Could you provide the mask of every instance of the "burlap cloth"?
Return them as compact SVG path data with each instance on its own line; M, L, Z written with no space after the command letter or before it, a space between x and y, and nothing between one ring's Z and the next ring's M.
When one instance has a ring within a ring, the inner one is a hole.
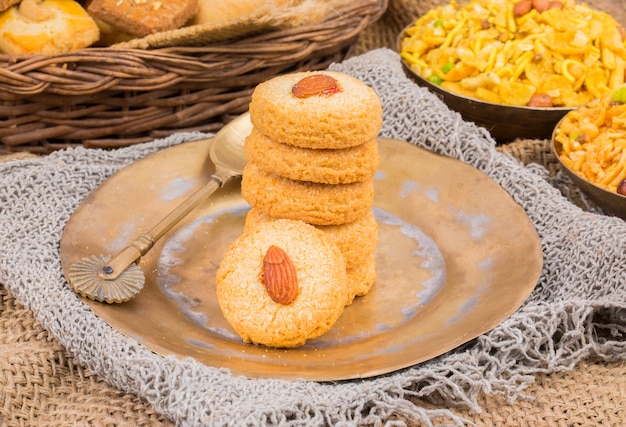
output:
M354 413L339 415L327 408L325 417L298 421L294 412L283 417L267 418L263 422L251 417L246 424L320 425L325 424L378 424L385 421L390 425L460 425L465 422L488 426L620 426L626 424L626 382L625 337L626 284L624 262L626 228L621 222L604 217L560 172L546 141L521 140L496 148L509 154L537 176L559 190L572 204L562 222L572 221L579 229L587 222L592 238L603 234L593 226L612 230L606 238L606 257L620 263L608 266L602 262L602 254L588 259L590 265L579 271L588 275L580 283L596 283L600 293L610 290L612 294L579 302L575 307L589 313L581 318L571 315L572 305L555 312L554 328L546 327L549 338L531 352L510 354L504 359L512 365L499 367L519 378L507 380L501 371L471 370L457 364L467 347L443 357L450 362L449 383L441 394L427 388L437 387L437 381L400 384L397 392L404 396L387 397L387 409L382 396L375 404L364 400ZM15 258L10 245L0 248L0 297L0 426L42 426L97 425L126 426L159 425L194 425L183 413L165 413L169 402L156 401L149 387L140 388L118 383L106 372L114 367L98 366L76 354L76 346L69 353L60 342L68 342L67 336L54 336L49 330L59 330L54 322L63 321L46 315L47 305L30 306L35 299L28 297L29 284L16 280L22 270L27 280L31 266L10 264ZM393 0L385 17L364 34L355 55L380 47L393 47L399 30L407 24L407 15L429 9L429 4L414 5ZM22 198L17 185L15 191L5 187L0 198L0 239L10 243L12 234L22 235L24 230L12 228L5 217L7 204L29 206L30 201ZM550 233L542 217L535 213L532 217L547 248L573 236L582 236L580 230L564 227L563 233ZM496 332L471 345L484 346L491 341L493 358L502 352L516 350L516 343L498 344L505 337ZM28 153L2 159L8 167L2 172L31 168ZM603 246L597 242L565 241L564 245L578 246L571 261L580 263L575 254L589 246L601 251ZM37 258L39 236L33 235L31 244L20 244ZM486 139L475 128L459 125L468 138ZM92 171L103 179L121 165L96 168ZM82 163L80 152L73 163L64 164L66 169L91 169ZM46 259L36 268L59 270L58 260ZM378 51L369 59L375 72L377 59L385 60L390 52ZM365 73L358 61L339 68L349 72ZM489 382L508 381L515 390L505 387L485 387ZM543 319L528 317L528 334L536 330L532 324ZM0 187L12 185L10 177L0 175ZM539 182L536 198L546 197ZM48 212L46 219L55 224L55 212ZM435 144L430 147L442 152L448 149ZM602 268L613 270L610 281ZM258 394L254 399L264 403L266 396ZM574 204L591 213L581 215ZM471 163L477 161L471 154L464 159ZM296 408L300 411L315 412L315 408ZM399 88L409 83L398 77ZM523 342L527 339L522 335L511 339ZM528 208L532 212L537 206L529 201ZM245 424L233 415L231 422ZM454 157L463 157L461 153L447 152ZM525 369L514 366L516 358ZM504 184L510 191L512 185L508 180ZM478 374L494 378L473 378ZM386 128L387 134L394 134L394 129ZM574 346L562 345L570 339ZM147 153L157 148L151 147L141 153ZM458 374L468 375L464 381ZM564 265L570 260L559 260Z

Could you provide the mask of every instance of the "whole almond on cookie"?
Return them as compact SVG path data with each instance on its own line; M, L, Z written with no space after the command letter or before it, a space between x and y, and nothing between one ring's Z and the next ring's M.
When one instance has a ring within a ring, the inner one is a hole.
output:
M298 282L295 268L289 256L279 247L272 245L268 249L264 257L262 277L265 288L268 294L272 300L280 304L287 305L291 304L296 298L298 294Z
M348 280L345 260L340 250L324 232L304 222L284 219L277 219L244 231L227 250L216 274L216 296L224 317L244 342L282 348L301 346L308 340L316 338L330 330L343 311L348 297ZM289 305L272 302L264 285L269 284L271 292L277 289L280 282L273 279L280 268L285 270L289 292L297 296ZM292 263L295 269L285 267ZM264 281L265 272L268 280Z
M337 80L330 76L323 74L317 74L305 77L297 82L292 89L292 94L298 98L305 98L322 95L331 95L340 91L340 88Z

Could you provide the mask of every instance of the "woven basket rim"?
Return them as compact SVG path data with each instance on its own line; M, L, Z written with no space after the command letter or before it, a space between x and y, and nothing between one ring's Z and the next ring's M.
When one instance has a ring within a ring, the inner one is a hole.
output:
M380 18L388 7L388 0L360 0L350 4L321 22L300 27L277 30L201 46L176 46L152 49L87 48L65 54L47 55L0 56L0 153L23 151L43 153L78 145L101 148L114 148L145 142L177 132L190 131L213 132L246 110L252 90L258 83L279 74L324 68L347 57L363 29Z
M101 47L90 47L67 53L54 55L14 55L0 54L0 90L7 94L13 93L19 96L28 96L38 93L54 90L55 85L69 85L69 71L77 71L84 64L90 73L95 75L108 73L118 79L131 79L127 67L138 69L168 67L174 73L176 65L180 66L180 70L186 78L195 73L203 73L215 69L214 63L207 61L206 54L223 54L225 60L243 55L249 60L285 54L280 48L297 48L299 40L303 46L307 43L321 45L325 43L333 44L356 36L360 30L381 16L387 5L387 0L358 0L341 9L323 21L295 28L288 28L240 37L200 46L174 46L152 49L144 49ZM76 85L85 85L83 78L88 80L90 76L81 76L75 73ZM100 90L106 90L107 82L99 82ZM363 16L363 21L359 26L353 24ZM194 65L194 70L184 69L184 66ZM59 94L71 95L71 91L64 91ZM141 90L138 84L130 90ZM158 87L147 87L147 91ZM94 89L91 93L97 92L93 83ZM68 71L62 72L64 66ZM47 73L49 80L44 79Z

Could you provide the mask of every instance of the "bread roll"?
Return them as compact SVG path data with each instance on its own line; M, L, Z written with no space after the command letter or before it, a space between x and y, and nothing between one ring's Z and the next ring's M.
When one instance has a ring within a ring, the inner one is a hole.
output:
M180 28L195 15L198 9L198 0L92 0L87 9L89 13L97 19L121 31L138 37L142 37L156 33Z
M253 14L263 8L266 8L270 11L272 7L280 7L287 3L288 0L222 0L218 1L212 0L198 0L198 11L191 22L191 24L212 24L226 22L239 19Z
M88 46L98 40L99 36L98 26L88 13L76 2L72 0L23 0L18 6L14 6L0 14L0 50L4 53L13 55L22 54L60 54L80 49Z

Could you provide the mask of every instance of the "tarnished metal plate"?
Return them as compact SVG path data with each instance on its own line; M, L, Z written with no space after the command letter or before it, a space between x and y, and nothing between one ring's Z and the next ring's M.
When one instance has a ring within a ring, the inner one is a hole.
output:
M225 251L243 229L244 217L249 207L240 196L240 181L232 181L216 193L163 238L139 263L147 278L143 291L128 303L109 305L84 299L94 312L111 326L159 354L192 357L208 365L226 368L246 376L325 381L367 377L387 373L416 364L445 353L494 328L522 305L536 285L543 264L539 236L522 208L495 182L468 164L431 153L402 141L380 139L381 164L375 178L375 214L379 224L379 243L375 254L378 276L374 289L348 306L330 332L296 349L274 349L242 343L223 317L215 297L215 273ZM115 254L141 233L146 231L206 180L214 168L207 156L210 139L184 144L158 152L119 171L87 197L68 222L61 243L61 260L66 277L71 264L93 254Z

